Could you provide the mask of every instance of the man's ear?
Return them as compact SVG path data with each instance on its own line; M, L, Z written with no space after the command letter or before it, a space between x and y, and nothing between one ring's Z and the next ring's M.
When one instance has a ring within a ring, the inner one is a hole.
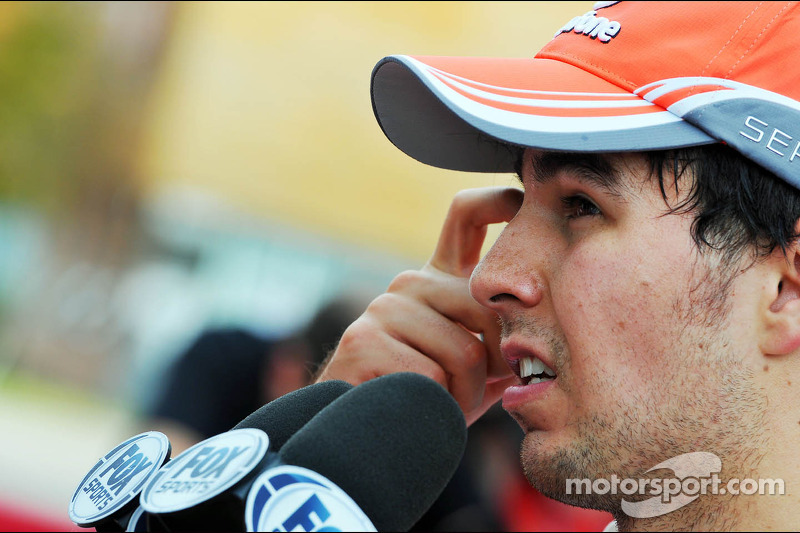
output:
M768 279L767 288L772 294L769 306L765 313L765 328L761 347L764 354L777 355L783 355L791 353L800 347L800 242L796 241L787 246L785 258L779 249L775 253L781 256L775 263L776 269ZM796 229L800 231L800 221Z

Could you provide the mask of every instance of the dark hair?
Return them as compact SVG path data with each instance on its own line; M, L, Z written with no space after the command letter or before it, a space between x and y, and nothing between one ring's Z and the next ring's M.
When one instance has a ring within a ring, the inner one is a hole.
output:
M673 187L682 199L677 205L669 207L668 213L695 213L692 229L692 236L699 249L709 248L720 252L725 262L730 265L751 251L753 260L767 256L779 247L783 252L800 236L795 225L800 217L800 190L799 190L722 143L674 150L647 152L652 175L657 177L663 198L667 201L666 187ZM690 189L681 190L686 180Z

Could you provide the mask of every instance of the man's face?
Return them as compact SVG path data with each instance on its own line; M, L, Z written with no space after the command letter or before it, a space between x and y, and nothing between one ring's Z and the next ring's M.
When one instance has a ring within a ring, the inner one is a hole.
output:
M564 499L565 478L637 477L661 461L685 452L710 451L727 461L744 463L742 440L751 438L763 413L763 395L752 382L753 370L746 355L752 347L751 332L741 325L754 318L749 306L739 304L750 297L740 274L727 287L728 273L718 266L715 254L700 254L690 235L692 215L670 214L644 157L636 154L590 157L527 151L522 172L525 197L522 207L472 274L471 291L477 301L498 313L503 329L501 349L513 369L526 368L526 359L540 358L554 378L523 378L520 385L507 389L502 403L526 433L522 451L522 464L533 485L552 497ZM594 503L597 508L614 509L615 498Z

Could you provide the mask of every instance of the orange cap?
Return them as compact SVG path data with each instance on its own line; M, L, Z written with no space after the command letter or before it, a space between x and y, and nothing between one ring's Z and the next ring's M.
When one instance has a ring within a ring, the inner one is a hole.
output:
M509 145L561 151L596 152L657 150L723 142L800 189L800 68L795 63L800 44L800 10L795 2L691 2L598 2L592 11L571 19L534 58L423 57L389 56L378 62L372 73L372 99L374 112L386 136L405 153L427 164L450 169L480 172L513 172L515 152Z

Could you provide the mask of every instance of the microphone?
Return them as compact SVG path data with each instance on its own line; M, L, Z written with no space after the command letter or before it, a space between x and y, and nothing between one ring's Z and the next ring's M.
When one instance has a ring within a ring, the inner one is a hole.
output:
M467 435L466 423L462 411L446 389L431 379L414 373L397 373L383 376L361 384L334 401L287 441L278 455L279 462L289 466L272 467L257 478L248 493L245 518L249 531L337 530L373 530L366 525L359 527L359 512L363 511L378 531L408 531L433 504L455 472L465 450ZM348 513L342 493L357 504L356 511Z
M254 426L270 418L251 415L236 428L195 445L161 469L141 491L141 507L149 513L150 525L171 531L192 530L307 531L315 530L342 531L408 530L435 501L459 465L466 443L466 425L462 412L449 393L436 382L418 374L402 373L379 377L353 388L330 403L284 443L277 454L265 452L272 439L258 427L241 427L248 419Z
M284 395L263 406L249 415L236 425L233 429L256 428L265 431L269 437L270 450L278 452L288 440L320 411L343 394L354 387L347 382L333 380L310 385Z
M146 484L163 465L170 460L171 447L167 437L162 432L150 431L132 437L116 447L99 460L79 484L70 502L69 515L73 522L82 527L93 527L98 531L126 531L143 530L149 518L147 513L139 505L139 496ZM271 446L276 450L319 411L353 386L343 381L328 381L308 386L283 396L265 405L237 424L236 428L258 427L269 432Z
M97 531L125 531L140 519L141 511L137 509L140 492L156 471L170 459L171 446L165 434L155 431L149 431L130 438L117 446L100 459L80 482L71 499L69 506L69 518L80 527L95 527Z
M230 431L207 439L184 451L155 475L144 489L140 498L141 506L148 514L151 527L167 530L196 529L212 530L216 529L245 528L241 508L237 512L235 501L245 498L237 492L259 472L267 459L266 450L278 451L287 440L321 410L341 395L353 388L351 384L341 381L327 381L307 386L285 395L263 406L240 422Z

